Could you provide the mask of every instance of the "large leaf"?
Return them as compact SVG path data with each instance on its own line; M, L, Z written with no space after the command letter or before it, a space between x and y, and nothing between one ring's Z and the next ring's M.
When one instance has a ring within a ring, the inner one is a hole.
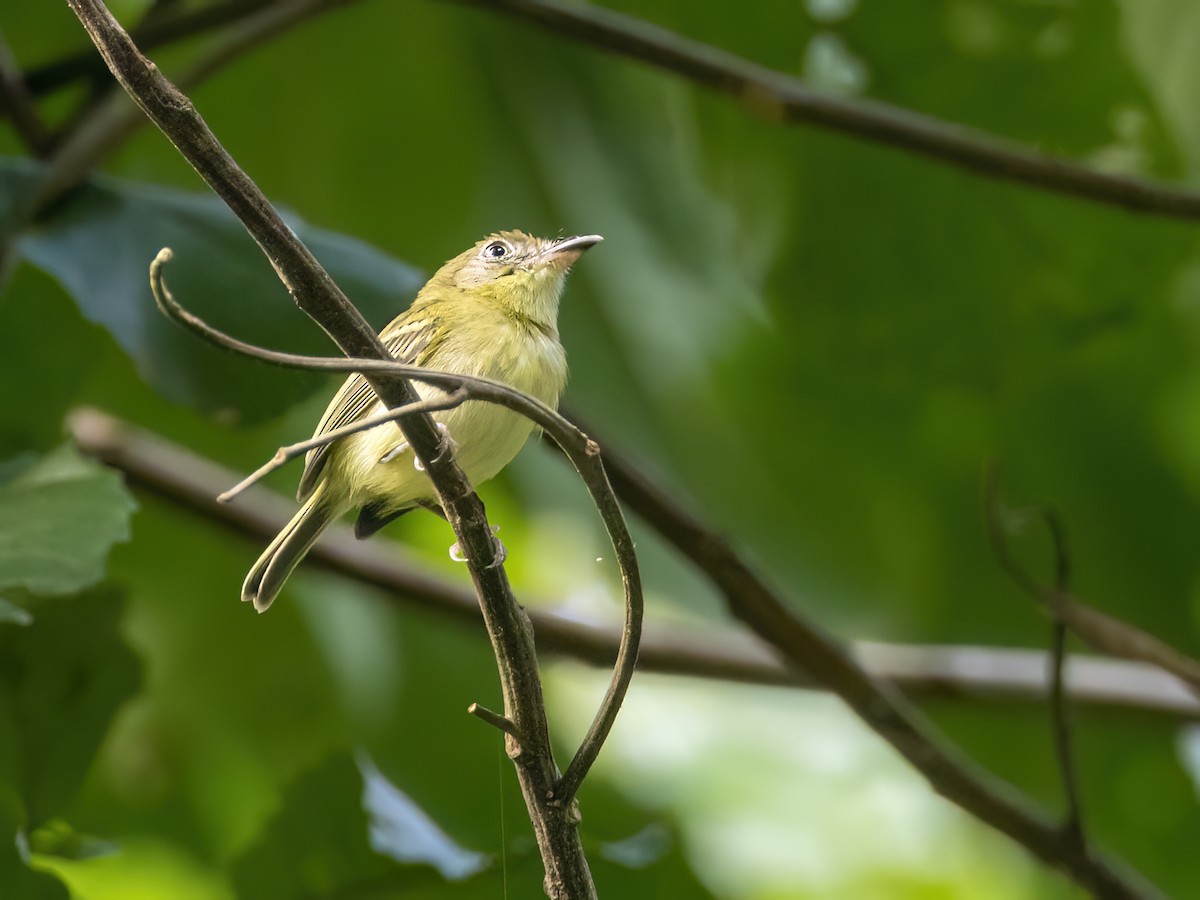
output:
M209 321L250 341L305 352L330 353L336 349L292 304L269 264L230 211L215 197L98 176L74 192L23 234L17 244L21 256L56 278L73 297L86 317L106 327L135 361L142 376L170 398L216 412L229 421L273 415L315 387L319 380L294 372L277 370L215 350L164 319L155 307L149 288L148 265L161 248L171 246L177 254L166 276L179 300ZM414 269L352 238L308 226L289 215L291 225L375 326L379 328L406 306L422 280ZM0 201L20 197L39 176L39 169L25 160L0 159Z
M40 459L27 455L0 465L0 588L20 587L44 595L73 593L96 583L103 577L105 561L113 544L129 538L129 519L134 503L117 474L94 462L80 457L71 447L63 447Z
M141 680L138 662L117 631L122 602L112 591L105 591L39 602L31 626L0 626L0 782L13 785L23 802L30 831L64 811L74 797L119 706L132 696Z

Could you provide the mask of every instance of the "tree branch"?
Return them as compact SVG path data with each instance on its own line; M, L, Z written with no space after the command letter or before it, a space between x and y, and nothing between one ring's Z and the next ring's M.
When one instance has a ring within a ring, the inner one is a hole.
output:
M1012 182L1143 213L1186 220L1200 219L1200 192L1129 176L1106 173L959 125L877 101L844 99L810 88L802 81L631 16L585 3L556 0L452 0L523 19L556 34L668 71L735 99L758 114L781 122L810 124L955 166L985 177Z
M512 594L504 569L496 558L496 549L481 501L453 458L438 459L439 435L429 414L420 414L396 423L426 470L465 555L497 660L506 715L523 737L514 762L546 871L544 886L551 898L588 898L596 895L577 829L577 815L570 805L552 801L559 774L551 751L531 626ZM68 0L71 6L122 86L241 220L265 253L298 306L323 327L347 355L386 360L391 358L382 342L325 271L280 218L264 196L227 153L189 101L142 56L100 0ZM389 373L365 376L387 407L398 407L420 399L406 379Z
M229 506L214 498L237 474L169 441L92 408L72 413L67 426L80 450L123 473L132 487L150 493L230 530L257 539L271 539L293 514L293 501L265 488L250 488L245 502ZM962 698L989 703L1043 701L1047 698L1047 654L1040 651L944 645L928 646L857 642L852 656L876 677L893 683L915 698ZM638 656L639 671L767 686L825 689L809 675L785 665L772 648L752 636L729 629L701 629L673 624L647 627ZM469 626L479 623L479 607L472 594L442 579L421 573L396 543L356 540L346 526L334 525L307 556L312 563L380 590L389 601L420 607ZM1200 721L1200 700L1178 681L1155 666L1074 655L1066 661L1064 687L1074 702L1109 710L1167 715L1186 721ZM606 669L615 661L621 629L558 615L536 602L529 611L542 650Z

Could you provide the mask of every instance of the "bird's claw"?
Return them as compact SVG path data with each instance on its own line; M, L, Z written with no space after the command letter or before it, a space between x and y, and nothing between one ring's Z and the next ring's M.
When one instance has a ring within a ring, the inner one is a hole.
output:
M440 434L441 438L439 448L439 452L432 462L437 463L442 462L448 455L456 453L458 449L458 444L451 436L445 423L439 421L435 423L436 427Z
M379 463L382 464L389 463L393 461L409 449L409 445L407 441L402 441L380 458Z
M491 525L490 528L492 532L495 551L492 562L485 567L492 570L504 564L507 558L507 551L504 545L498 537L499 525ZM462 550L460 544L456 541L449 549L450 558L457 562L467 562L468 559Z

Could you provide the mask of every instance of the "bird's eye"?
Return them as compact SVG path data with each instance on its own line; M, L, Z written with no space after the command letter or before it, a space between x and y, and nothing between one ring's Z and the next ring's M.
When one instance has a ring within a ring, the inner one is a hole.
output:
M491 259L501 259L508 255L512 250L507 243L500 241L496 241L487 245L483 250L482 254L484 258Z

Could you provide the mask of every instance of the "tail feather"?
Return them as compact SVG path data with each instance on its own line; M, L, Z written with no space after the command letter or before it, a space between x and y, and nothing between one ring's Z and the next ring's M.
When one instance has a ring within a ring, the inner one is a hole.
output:
M277 596L287 578L335 516L320 502L323 492L319 488L304 504L292 519L271 542L249 572L243 584L241 598L244 602L252 602L259 613L264 612Z

